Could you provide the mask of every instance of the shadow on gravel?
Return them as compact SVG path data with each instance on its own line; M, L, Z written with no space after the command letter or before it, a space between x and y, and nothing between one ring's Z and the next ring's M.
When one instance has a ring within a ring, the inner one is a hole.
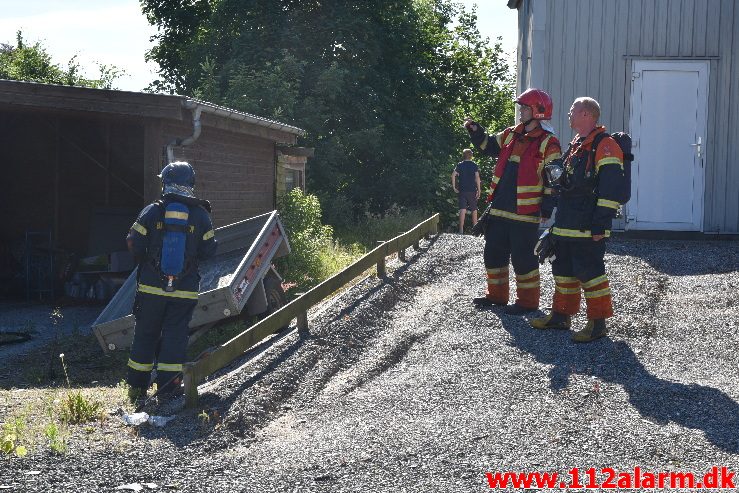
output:
M410 253L403 265L391 271L381 282L368 289L363 289L361 296L353 299L346 306L322 320L319 325L314 319L309 336L300 336L286 347L275 348L265 360L267 364L259 365L256 373L228 388L228 396L224 398L212 393L205 393L201 399L201 407L215 408L223 412L225 428L239 438L252 438L256 431L281 414L286 403L296 392L306 392L317 395L339 371L354 363L370 341L377 336L375 328L384 311L367 311L352 319L352 323L361 325L365 330L355 331L338 330L345 318L356 316L356 309L367 300L386 308L404 300L409 284L407 278L400 282L400 278L434 243L437 237L433 237L415 253ZM366 374L359 375L353 385L348 387L347 392L355 390L396 364L422 336L406 338L392 351L379 360ZM248 362L243 358L236 361L220 374L226 373ZM219 447L218 441L214 440L205 447ZM255 392L248 393L260 384L264 386ZM411 279L410 286L416 287Z
M713 241L655 240L617 239L610 241L607 247L607 252L614 255L625 256L630 256L642 259L659 272L673 276L690 276L710 274L730 273L739 270L739 242L733 241Z
M554 366L549 370L550 388L555 391L567 388L571 374L588 375L622 386L629 396L629 401L643 417L660 425L664 425L671 421L686 427L703 431L707 439L718 447L732 453L739 453L739 404L718 389L697 384L683 384L660 379L647 371L630 347L624 341L614 341L607 337L588 344L577 344L570 341L570 331L538 331L530 327L525 319L497 313L505 330L511 334L515 346L532 354L539 362Z

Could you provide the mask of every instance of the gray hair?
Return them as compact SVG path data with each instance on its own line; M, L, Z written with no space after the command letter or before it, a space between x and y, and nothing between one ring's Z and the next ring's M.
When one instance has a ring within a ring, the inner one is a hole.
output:
M599 103L595 99L588 97L580 97L575 100L573 104L580 104L584 110L591 114L595 118L596 122L598 121L601 113Z

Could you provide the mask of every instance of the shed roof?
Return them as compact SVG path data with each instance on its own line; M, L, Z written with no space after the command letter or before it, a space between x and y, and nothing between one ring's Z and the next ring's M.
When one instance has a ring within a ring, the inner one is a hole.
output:
M66 110L150 118L158 118L182 121L190 119L190 111L185 111L185 107L190 108L197 104L204 112L224 119L233 120L299 136L305 135L305 131L297 127L265 118L180 95L170 95L103 89L4 80L0 80L0 105L14 106L28 108Z

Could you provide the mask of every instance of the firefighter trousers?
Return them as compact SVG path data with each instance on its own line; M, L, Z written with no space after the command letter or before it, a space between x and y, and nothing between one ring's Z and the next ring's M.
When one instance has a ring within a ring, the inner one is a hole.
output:
M534 250L539 235L538 231L539 223L533 223L510 220L505 220L491 217L485 235L484 263L486 268L487 298L497 304L507 304L509 299L509 262L512 263L516 278L516 304L528 308L535 309L539 307L540 288L539 265Z
M148 388L152 370L156 365L157 371L156 382L160 390L182 371L182 365L185 361L189 331L189 326L196 303L190 300L180 300L158 295L137 293L134 311L135 319L134 339L128 363L127 383L132 387Z
M585 295L587 318L591 320L610 318L613 314L611 292L605 270L604 258L606 246L606 240L595 241L589 240L578 240L570 241L557 238L555 249L556 258L552 264L552 271L555 282L555 290L552 308L554 312L569 315L575 315L580 309L581 289Z

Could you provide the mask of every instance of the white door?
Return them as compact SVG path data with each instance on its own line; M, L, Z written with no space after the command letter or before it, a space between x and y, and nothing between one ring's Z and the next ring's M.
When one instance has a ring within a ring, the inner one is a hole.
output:
M670 61L634 60L632 68L632 83L630 123L629 128L633 139L635 160L632 165L632 200L625 206L626 218L626 229L691 231L702 231L704 194L704 163L708 91L708 61Z

